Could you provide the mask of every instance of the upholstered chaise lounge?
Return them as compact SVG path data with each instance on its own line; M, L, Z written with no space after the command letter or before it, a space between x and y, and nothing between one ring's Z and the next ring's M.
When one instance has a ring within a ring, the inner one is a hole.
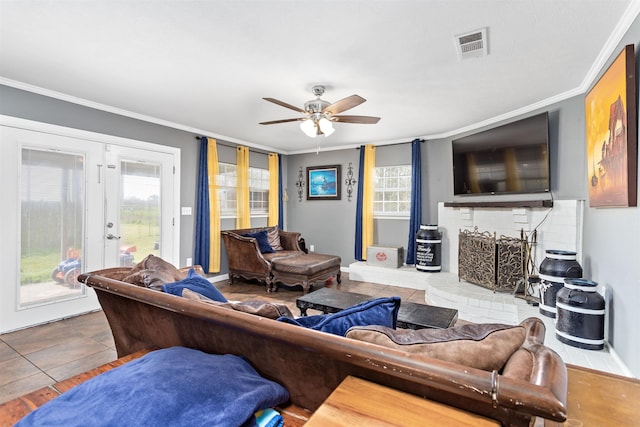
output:
M314 253L306 254L300 247L298 243L301 233L284 231L275 226L221 231L227 254L230 280L233 285L235 276L247 279L257 279L265 283L268 292L277 289L278 283L283 283L289 285L301 285L306 294L315 282L335 276L339 284L341 280L340 271L341 258L337 256Z

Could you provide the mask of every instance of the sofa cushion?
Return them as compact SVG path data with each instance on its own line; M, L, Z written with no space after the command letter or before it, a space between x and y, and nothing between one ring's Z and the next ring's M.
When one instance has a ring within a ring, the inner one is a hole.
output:
M269 243L272 248L276 251L284 249L281 243L280 237L279 230L277 226L273 226L266 229Z
M398 296L391 297L379 298L358 304L336 313L295 318L287 317L282 317L278 319L280 321L312 329L339 335L344 336L348 329L355 326L378 325L382 325L391 328L395 328L397 323L397 316L401 300Z
M203 295L186 288L182 292L182 296L185 298L223 307L255 315L272 319L277 319L282 316L293 317L293 315L290 310L285 304L275 303L259 300L251 300L236 302L221 302L215 301Z
M139 286L151 288L157 290L162 290L162 284L174 282L176 279L172 273L165 270L143 269L129 275L122 279L122 281Z
M266 230L262 230L254 233L250 233L242 234L243 237L248 237L257 239L258 246L261 253L271 253L276 252L269 243L267 232Z
M468 324L446 329L422 329L418 330L404 329L395 330L387 327L374 326L370 327L353 327L345 334L349 338L365 341L401 350L422 357L434 358L489 371L501 369L512 354L523 344L526 334L524 326L515 326L500 324Z
M159 257L150 254L133 267L130 272L132 275L140 271L145 270L155 270L162 273L164 277L164 275L170 275L174 279L170 281L175 281L183 279L185 276L185 274L179 271L175 266Z
M197 274L194 269L190 269L185 279L177 282L164 284L162 288L163 291L174 295L181 296L184 289L186 288L203 295L215 301L227 302L227 300L220 291L215 288L207 279Z

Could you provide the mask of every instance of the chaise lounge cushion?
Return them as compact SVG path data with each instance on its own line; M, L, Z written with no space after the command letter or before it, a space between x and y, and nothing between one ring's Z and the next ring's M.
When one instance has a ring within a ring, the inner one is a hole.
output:
M341 262L341 258L334 255L330 255L314 253L306 254L302 253L297 256L273 259L273 268L275 271L289 274L295 274L303 276L310 276L316 273L329 269L339 267Z
M395 329L397 322L397 316L401 300L398 296L375 299L358 304L336 313L295 318L285 317L277 319L280 321L332 334L344 336L349 328L356 326L377 325L381 325L391 329Z
M352 327L345 335L350 338L373 343L402 350L420 357L434 358L488 371L501 370L511 355L519 349L525 340L526 332L524 327L500 324L466 324L461 326L444 329L422 329L418 330L404 329L395 330L387 327L378 326L360 327Z
M215 288L207 279L194 272L194 269L190 269L186 278L180 281L162 285L162 290L173 295L182 296L184 289L188 289L203 295L212 300L222 302L227 302L227 300L222 293Z

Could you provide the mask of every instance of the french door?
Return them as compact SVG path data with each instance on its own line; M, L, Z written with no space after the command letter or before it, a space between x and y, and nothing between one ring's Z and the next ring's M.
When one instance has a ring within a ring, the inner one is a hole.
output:
M93 134L69 130L70 135L47 132L0 125L0 198L4 205L0 212L0 229L2 237L0 248L0 268L3 273L0 285L0 333L63 318L98 309L99 305L94 292L75 280L80 273L116 266L131 266L150 253L176 263L174 249L177 242L174 224L176 196L174 166L179 154L166 147L138 143L139 147L132 147L117 139L118 144L102 141Z

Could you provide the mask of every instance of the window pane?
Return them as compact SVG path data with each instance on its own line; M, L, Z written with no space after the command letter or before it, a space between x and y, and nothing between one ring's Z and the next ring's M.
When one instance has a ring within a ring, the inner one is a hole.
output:
M159 256L161 238L160 234L161 208L161 168L159 164L135 162L123 160L121 164L121 190L120 213L120 245L119 262L120 266L131 266L141 259L134 259L144 257L150 254ZM138 252L134 256L133 252Z
M67 298L71 296L84 294L84 290L75 279L82 269L81 261L83 253L85 198L84 183L85 179L84 156L31 149L22 149L22 156L20 190L21 198L20 307Z

